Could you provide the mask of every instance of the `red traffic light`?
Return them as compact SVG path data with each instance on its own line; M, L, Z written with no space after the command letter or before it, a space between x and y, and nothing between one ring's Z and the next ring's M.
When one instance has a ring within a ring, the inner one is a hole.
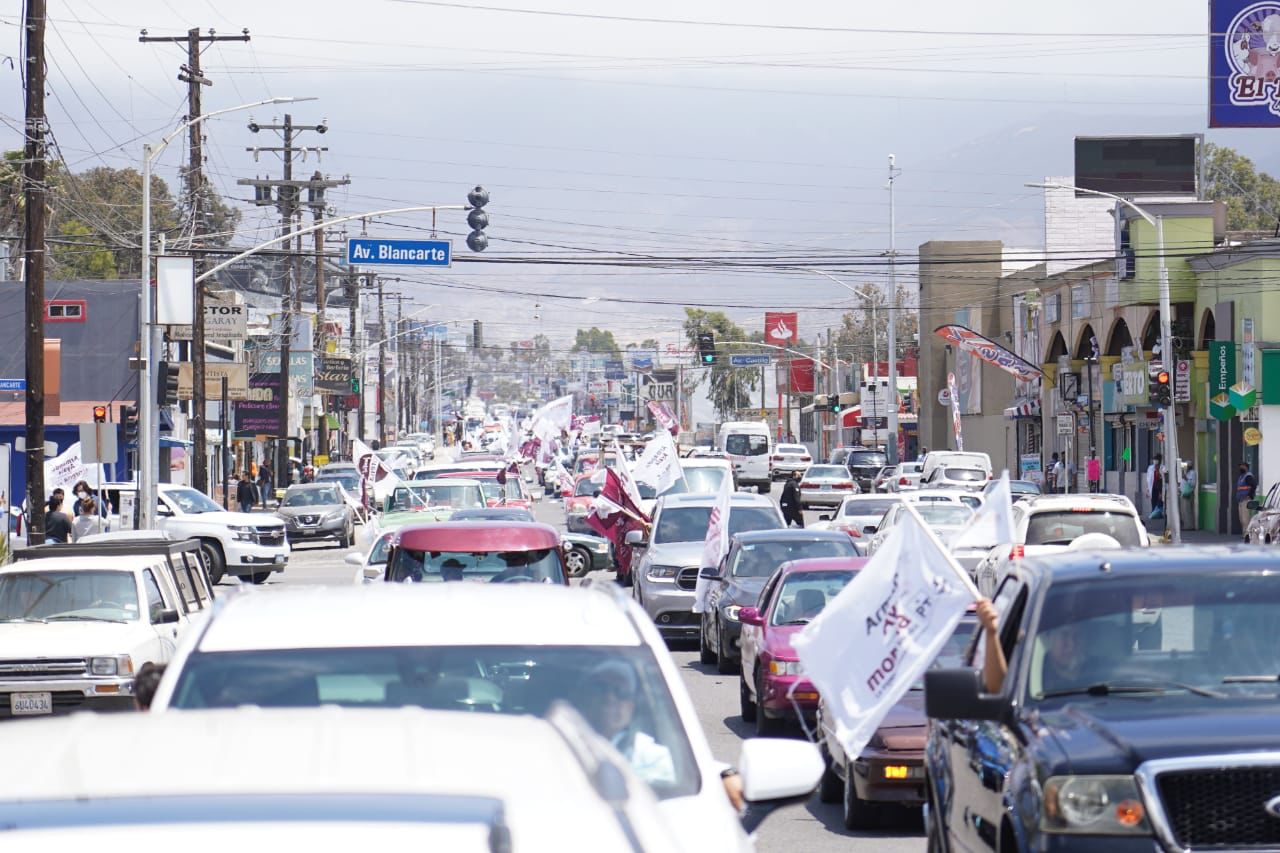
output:
M1163 385L1169 384L1170 380L1170 374L1166 371L1162 371L1157 374L1156 379L1157 383Z
M93 418L95 423L106 423L108 411L106 406L99 405L93 408Z

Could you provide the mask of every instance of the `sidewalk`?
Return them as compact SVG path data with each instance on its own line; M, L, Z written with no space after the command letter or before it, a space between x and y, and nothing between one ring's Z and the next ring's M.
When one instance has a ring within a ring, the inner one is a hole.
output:
M1192 545L1235 544L1243 544L1242 537L1234 534L1226 534L1203 530L1183 530L1181 538L1183 544ZM1154 523L1147 521L1146 526L1153 543L1161 543L1165 532L1163 522L1158 521Z

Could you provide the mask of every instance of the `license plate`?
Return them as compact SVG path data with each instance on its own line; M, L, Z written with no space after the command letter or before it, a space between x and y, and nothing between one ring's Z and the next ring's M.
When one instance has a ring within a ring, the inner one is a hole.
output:
M11 714L15 716L28 715L45 715L53 713L52 693L47 692L40 692L36 693L14 693L10 695Z
M828 484L822 484L821 487L821 491L831 491L832 487Z

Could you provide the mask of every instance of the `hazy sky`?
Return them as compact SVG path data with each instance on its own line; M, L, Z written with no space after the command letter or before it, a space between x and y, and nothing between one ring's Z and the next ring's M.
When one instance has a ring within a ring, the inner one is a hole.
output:
M73 168L137 164L143 141L160 138L185 113L185 85L175 79L185 53L176 46L138 43L138 30L177 35L193 25L227 34L249 28L252 42L215 44L204 53L206 112L275 95L316 96L290 109L297 123L329 122L330 133L302 135L299 144L328 146L318 168L353 180L331 199L342 214L414 204L459 203L476 182L492 191L489 260L511 255L719 255L743 251L856 257L835 274L853 284L886 278L880 254L889 247L886 155L897 155L897 246L907 266L919 243L932 239L1001 239L1014 246L1040 245L1040 195L1022 183L1069 172L1073 133L1204 131L1207 6L1202 2L915 2L584 2L580 0L492 0L493 5L407 0L272 2L233 0L49 0L49 120L60 151ZM839 311L854 302L842 288L812 273L458 263L444 275L417 275L400 286L447 318L484 317L490 340L521 339L541 331L560 341L581 324L625 328L622 339L675 339L684 303L734 303L734 318L756 329L765 306L804 305L801 333L838 323ZM279 145L271 134L246 131L247 112L208 122L208 174L226 196L245 199L236 178L280 174L274 154L255 160L245 147ZM22 85L7 63L0 110L7 148L21 147ZM409 236L430 225L429 217L407 216L370 226L370 233ZM1265 162L1264 130L1214 136ZM276 226L274 211L245 205L244 242ZM12 2L0 19L8 34L2 53L19 56L20 7ZM462 214L442 211L439 230L455 235L462 256ZM186 154L176 143L162 160L169 178ZM317 163L310 155L295 171L309 175ZM259 109L253 117L266 122L280 113Z

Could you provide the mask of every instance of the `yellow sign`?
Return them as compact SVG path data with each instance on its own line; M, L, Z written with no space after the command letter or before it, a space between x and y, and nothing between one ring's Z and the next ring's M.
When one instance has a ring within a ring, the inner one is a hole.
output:
M328 464L330 460L328 455L320 454L315 454L313 457L313 463L317 466L322 466Z
M1258 429L1252 427L1244 430L1243 437L1245 444L1249 446L1256 446L1262 441L1262 432Z

